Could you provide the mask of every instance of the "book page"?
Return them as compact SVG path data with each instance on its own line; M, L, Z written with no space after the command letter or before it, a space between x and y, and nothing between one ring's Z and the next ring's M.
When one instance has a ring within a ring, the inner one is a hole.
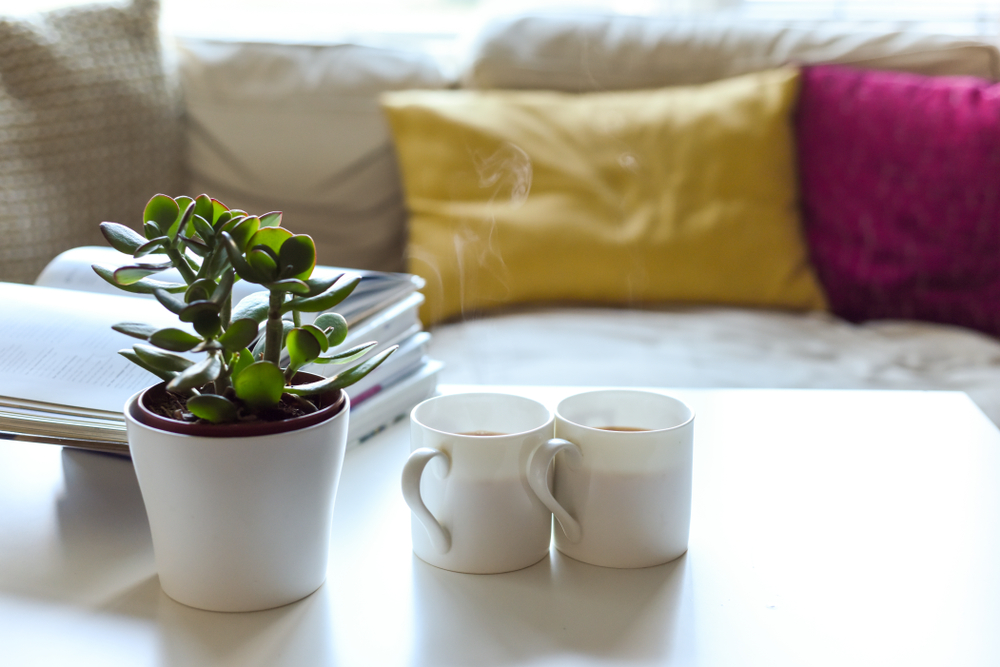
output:
M135 262L133 258L110 247L92 246L84 246L65 251L49 262L36 279L35 285L40 286L127 296L133 298L152 298L151 295L130 294L111 285L97 275L91 267L94 263L116 266L123 266Z
M147 323L156 326L179 326L176 316L165 310L156 300L136 299L128 296L72 291L0 282L0 306L4 313L0 321L0 396L4 396L102 410L121 412L126 401L132 394L159 381L157 377L117 354L118 350L128 348L138 341L110 329L113 324L126 321Z

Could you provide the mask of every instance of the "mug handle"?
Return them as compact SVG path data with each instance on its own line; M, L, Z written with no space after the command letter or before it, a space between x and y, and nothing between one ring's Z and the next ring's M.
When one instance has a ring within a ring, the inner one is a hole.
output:
M549 487L549 469L556 455L565 450L573 467L582 462L582 453L577 445L564 439L554 438L542 444L534 450L528 463L528 481L531 488L539 499L555 516L567 538L573 543L579 542L582 536L582 530L579 522L564 508L555 499Z
M451 536L448 530L440 524L426 506L421 497L420 490L421 477L425 468L435 457L440 456L444 459L446 476L450 470L451 461L449 456L444 452L436 449L424 447L413 451L410 455L403 469L401 480L402 491L405 502L427 531L433 546L442 554L447 553L451 547Z

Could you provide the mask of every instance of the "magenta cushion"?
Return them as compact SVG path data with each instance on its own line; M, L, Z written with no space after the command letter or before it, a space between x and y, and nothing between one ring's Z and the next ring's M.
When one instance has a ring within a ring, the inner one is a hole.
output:
M928 77L902 73L858 70L839 66L804 67L797 126L805 231L814 264L834 313L853 321L881 318L904 318L958 324L1000 336L1000 85L965 77Z

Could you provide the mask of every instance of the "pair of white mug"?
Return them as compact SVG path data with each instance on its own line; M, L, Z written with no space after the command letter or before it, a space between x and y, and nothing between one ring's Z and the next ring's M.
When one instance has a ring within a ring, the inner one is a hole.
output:
M682 401L659 393L637 390L598 390L574 395L560 402L555 413L534 400L509 394L473 393L438 396L419 404L411 413L411 454L402 473L403 495L412 512L413 552L425 562L449 570L467 573L500 573L528 567L547 556L552 536L552 515L556 518L555 543L558 550L576 560L607 567L632 568L659 565L681 556L687 549L690 520L694 414Z

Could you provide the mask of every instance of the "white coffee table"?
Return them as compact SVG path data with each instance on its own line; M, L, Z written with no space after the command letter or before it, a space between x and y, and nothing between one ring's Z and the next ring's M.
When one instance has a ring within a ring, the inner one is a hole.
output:
M963 393L743 390L669 392L689 402L696 411L693 521L688 555L668 565L635 571L605 569L579 563L557 554L520 572L498 575L462 575L435 569L410 554L409 515L399 492L398 473L408 453L408 426L400 423L348 454L337 503L328 583L304 601L279 609L249 614L218 614L191 609L171 601L159 589L141 496L128 460L40 445L0 441L0 665L352 666L545 665L908 665L1000 665L1000 434ZM552 403L573 389L504 388Z

